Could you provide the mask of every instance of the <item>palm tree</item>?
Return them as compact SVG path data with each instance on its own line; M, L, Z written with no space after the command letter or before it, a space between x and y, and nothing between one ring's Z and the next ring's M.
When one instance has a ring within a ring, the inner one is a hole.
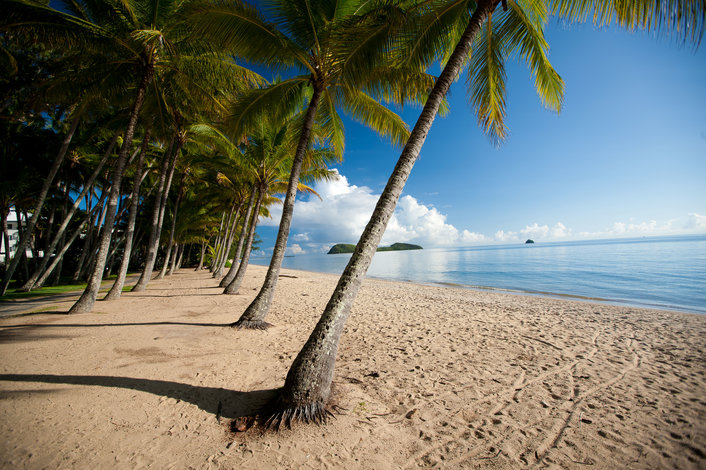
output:
M339 155L343 153L343 126L337 109L342 109L354 118L400 145L408 136L408 128L397 115L376 101L384 99L400 103L418 100L427 93L432 83L431 78L417 68L401 69L393 74L382 60L389 45L389 33L400 21L402 11L392 6L383 10L365 0L338 1L334 0L320 0L313 5L307 0L272 0L270 11L275 23L268 22L256 9L238 1L228 3L213 1L211 7L194 9L190 19L197 33L208 37L212 42L219 41L249 61L282 68L293 67L303 74L275 83L264 90L257 90L243 96L234 110L233 129L249 132L259 116L274 109L283 119L292 115L306 97L307 103L293 160L278 232L270 264L261 290L236 324L241 327L260 328L267 325L264 321L272 300L286 248L303 160L309 147L315 122L319 122L325 132L328 143Z
M615 20L622 26L630 28L676 30L682 37L698 41L703 33L706 5L701 1L677 2L598 2L563 0L541 1L503 1L502 11L495 10L502 0L480 0L476 2L449 1L424 3L410 23L412 30L402 38L401 49L406 60L420 60L427 62L438 56L447 59L395 168L357 245L317 325L290 368L283 388L271 404L266 425L278 427L284 424L289 426L293 420L324 422L330 413L324 408L330 392L339 340L355 298L406 181L417 158L444 96L470 57L469 89L481 127L493 138L504 137L504 72L502 66L504 57L515 52L527 61L535 77L535 86L546 106L559 111L563 95L563 84L547 60L543 28L549 12L573 21L592 17L596 23L609 24ZM450 55L448 44L453 46Z

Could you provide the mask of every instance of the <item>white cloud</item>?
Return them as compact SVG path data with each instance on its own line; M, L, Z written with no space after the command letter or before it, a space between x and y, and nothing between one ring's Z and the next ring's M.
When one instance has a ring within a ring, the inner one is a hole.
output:
M373 211L379 197L370 187L351 185L345 176L340 175L336 180L316 183L315 189L322 198L310 197L306 200L300 200L295 204L291 240L298 243L306 243L310 251L325 251L334 243L355 243L364 229ZM381 243L408 242L417 243L427 247L455 246L488 241L483 235L465 230L461 232L454 226L446 222L446 216L432 206L424 205L412 196L406 195L400 199L395 212L389 222ZM281 206L276 206L271 209L272 219L261 219L261 225L278 226L281 215ZM299 249L304 249L300 244Z
M411 195L406 195L401 198L389 223L381 244L385 245L396 242L406 242L417 243L425 247L466 246L473 244L506 243L520 242L528 238L538 241L547 241L669 235L693 233L706 233L706 216L691 212L687 217L661 222L656 220L616 222L603 231L576 231L560 222L551 224L535 222L520 229L499 229L491 236L465 229L461 230L447 222L447 216L431 205L425 205ZM288 254L327 252L334 243L356 243L369 219L380 196L368 187L350 184L345 176L339 175L336 180L316 183L315 188L322 200L312 196L304 200L298 200L295 207ZM281 215L281 205L271 207L271 219L261 219L260 224L268 226L278 226Z
M307 252L298 244L290 244L292 245L288 245L286 250L286 254L291 255L297 255L304 254Z
M706 216L695 213L689 213L686 221L682 227L687 230L702 231L706 231Z

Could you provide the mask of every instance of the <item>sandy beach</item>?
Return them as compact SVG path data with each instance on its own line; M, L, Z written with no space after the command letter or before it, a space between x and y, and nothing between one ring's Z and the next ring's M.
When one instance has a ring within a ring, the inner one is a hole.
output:
M72 300L63 298L41 313L0 319L0 460L3 468L232 468L255 469L282 468L597 468L706 468L706 316L565 300L370 280L366 280L344 333L336 367L333 419L326 426L302 425L277 433L229 432L232 419L253 414L283 383L286 371L316 322L337 280L337 276L284 269L269 321L276 326L267 331L237 331L228 327L252 300L263 279L266 268L252 265L239 296L225 296L207 271L183 270L161 281L152 281L145 292L124 294L118 302L98 302L92 313L67 316Z

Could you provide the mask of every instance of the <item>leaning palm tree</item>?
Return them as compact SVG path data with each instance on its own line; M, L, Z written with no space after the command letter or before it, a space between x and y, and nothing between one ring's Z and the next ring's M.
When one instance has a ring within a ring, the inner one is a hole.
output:
M377 8L377 3L361 0L340 1L332 0L273 0L267 5L274 22L269 22L254 8L239 1L228 2L212 0L210 6L195 8L191 14L190 21L196 32L212 42L218 42L249 61L279 68L293 68L302 74L275 83L270 87L245 94L234 109L229 129L240 136L248 133L261 115L276 112L284 119L293 115L306 102L296 148L294 154L278 232L269 267L261 290L237 323L238 327L261 328L272 301L287 243L301 170L305 155L310 146L314 123L318 121L325 130L329 144L337 153L342 154L344 145L342 121L337 110L341 109L360 122L400 145L406 140L409 131L401 118L378 102L384 99L397 102L421 100L432 85L431 77L412 67L392 73L382 59L389 46L390 30L400 23L403 11L391 5L385 9Z
M329 398L339 340L358 291L406 181L417 158L444 96L465 65L471 66L468 76L469 93L481 126L492 138L504 137L504 58L516 52L527 61L535 78L535 86L544 104L558 111L562 103L563 83L547 60L546 52L548 47L542 32L549 12L571 21L590 19L605 26L614 22L628 28L660 29L670 32L675 31L684 38L699 41L703 33L706 14L706 4L701 0L659 2L655 1L521 0L503 0L501 9L497 8L502 0L457 1L425 1L411 18L409 32L400 39L399 47L404 56L401 60L418 60L427 63L441 57L445 63L406 145L366 227L317 325L290 368L283 388L270 405L269 416L264 423L269 426L291 425L292 420L324 422L328 415L325 404Z

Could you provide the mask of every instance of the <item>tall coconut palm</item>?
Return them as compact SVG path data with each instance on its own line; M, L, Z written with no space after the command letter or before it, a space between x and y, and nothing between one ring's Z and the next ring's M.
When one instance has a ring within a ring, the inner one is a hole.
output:
M417 158L443 98L469 58L471 69L468 80L470 96L482 128L492 137L502 138L504 134L504 82L503 59L514 52L527 61L535 78L535 85L541 98L548 107L559 111L563 94L563 84L547 60L543 29L549 12L570 20L593 19L596 23L609 24L614 21L628 28L661 29L678 32L682 37L699 41L703 32L706 6L701 0L680 2L675 0L666 2L562 0L502 1L503 7L498 10L501 0L480 0L476 2L450 1L424 2L411 24L412 28L401 44L405 60L422 60L428 62L441 55L445 60L443 71L437 80L394 170L358 243L318 323L288 372L284 387L272 403L266 423L271 426L290 425L293 420L321 422L326 420L328 415L325 404L329 397L339 340L358 291L406 181Z
M382 10L377 3L364 0L337 1L333 0L273 0L268 3L268 11L275 21L269 23L256 9L238 1L224 2L214 0L209 7L194 9L190 20L197 32L232 49L249 61L279 68L293 68L302 74L245 95L233 111L233 128L248 132L261 114L275 110L283 117L291 116L304 99L307 103L292 164L278 232L270 264L261 290L236 324L241 327L260 328L267 325L264 321L272 300L286 248L303 160L310 146L313 124L318 121L325 130L329 144L337 153L342 154L344 145L343 127L338 108L400 146L408 136L408 128L399 117L376 100L413 101L425 96L432 83L432 78L413 67L390 75L388 66L380 60L389 46L389 33L401 21L403 11L391 5ZM399 91L403 88L400 78L404 78L404 92ZM398 81L390 81L393 75Z

